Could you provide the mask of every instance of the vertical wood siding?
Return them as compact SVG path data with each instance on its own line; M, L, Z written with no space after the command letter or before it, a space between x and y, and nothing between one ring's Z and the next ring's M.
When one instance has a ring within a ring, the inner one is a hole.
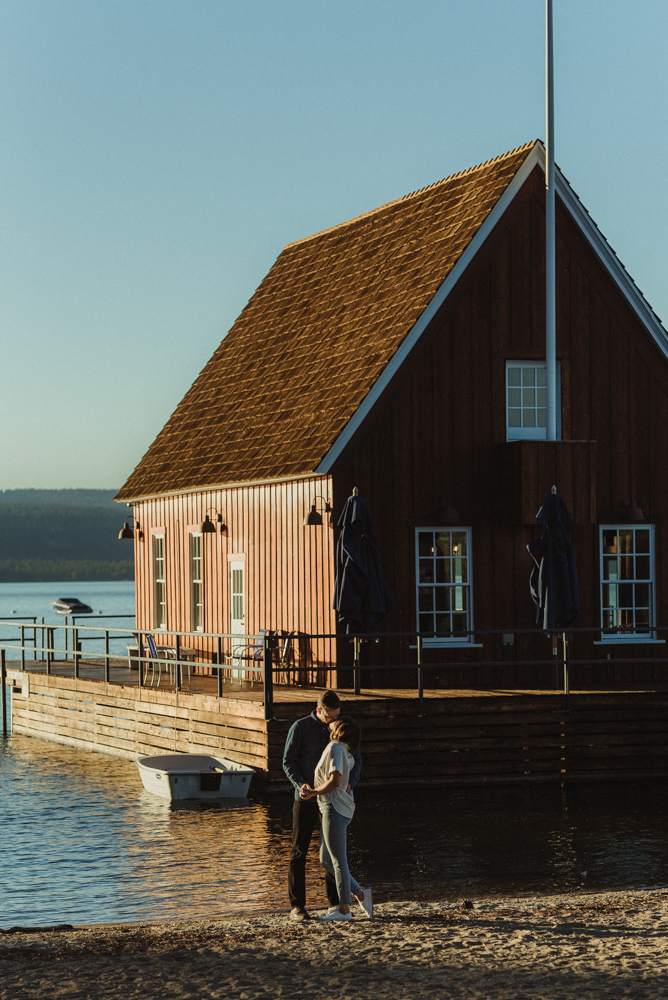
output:
M656 527L656 587L658 624L668 624L667 553L662 526L668 518L668 364L563 207L557 205L557 353L561 368L562 442L505 442L505 361L545 358L544 184L536 171L510 207L334 467L334 504L338 511L353 485L358 486L375 520L383 562L397 607L382 625L387 632L416 629L414 539L417 525L444 525L443 510L450 501L459 513L459 524L472 527L475 624L479 629L531 629L535 624L528 584L532 564L525 545L542 530L534 515L554 482L574 513L582 614L576 626L599 627L599 524L624 522L622 499L633 498ZM469 683L484 675L474 669L476 661L549 658L547 639L522 640L508 651L499 639L486 639L482 649L439 650L425 655L430 660L470 662ZM630 647L593 647L590 637L575 640L576 655L603 659L630 656ZM393 656L366 646L363 653L369 663L414 660L406 643L396 643ZM411 683L411 676L376 672L375 683ZM554 674L535 668L535 686L554 684ZM639 647L635 655L651 656L651 649Z
M228 533L203 534L204 632L230 632L229 555L237 555L245 561L246 634L253 636L262 628L299 632L301 637L295 645L294 665L298 682L325 685L333 683L334 646L330 640L308 641L304 636L330 634L336 630L333 612L334 551L333 526L323 516L323 527L305 527L303 522L316 495L331 499L331 482L327 476L294 481L228 489L215 489L136 502L133 509L144 534L144 541L135 541L138 628L153 629L153 578L151 532L164 528L167 589L167 629L187 633L191 628L189 531L203 522L207 509L213 521L217 512L222 514ZM216 650L211 640L190 636L186 643L209 655Z

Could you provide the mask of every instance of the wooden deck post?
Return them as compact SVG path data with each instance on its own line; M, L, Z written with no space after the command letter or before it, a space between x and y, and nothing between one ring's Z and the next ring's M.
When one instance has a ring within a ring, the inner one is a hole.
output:
M272 637L266 633L263 638L263 683L264 705L264 720L272 719L274 714L273 703L273 673L272 650Z
M2 725L2 736L5 737L8 731L7 718L7 706L6 683L6 652L4 648L0 650L0 675L1 697Z

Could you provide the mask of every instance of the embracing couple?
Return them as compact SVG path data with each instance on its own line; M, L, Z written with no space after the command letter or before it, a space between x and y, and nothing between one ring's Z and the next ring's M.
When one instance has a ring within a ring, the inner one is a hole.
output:
M309 918L306 905L305 869L308 850L315 827L320 823L320 861L325 870L326 891L330 906L320 920L352 920L350 908L353 897L367 917L372 918L372 889L363 889L351 876L348 866L346 845L347 829L355 810L353 790L361 772L360 729L356 722L348 716L341 716L341 702L335 691L327 690L320 694L315 710L309 715L295 722L288 733L283 760L284 771L295 788L295 798L293 806L293 836L289 867L289 894L292 919L299 921Z

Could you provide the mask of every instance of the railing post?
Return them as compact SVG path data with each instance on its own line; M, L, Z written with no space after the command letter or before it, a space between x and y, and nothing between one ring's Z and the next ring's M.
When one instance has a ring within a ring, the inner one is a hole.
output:
M139 687L141 688L143 685L143 649L142 632L137 632L138 652L138 673Z
M21 656L21 670L25 671L26 667L25 648L25 626L21 624L20 629L20 634Z
M179 691L181 687L181 676L180 655L180 638L178 634L175 637L175 656L176 660L175 667L175 691Z
M273 666L272 655L271 636L265 634L263 638L263 685L264 707L264 720L272 719L274 714L273 705Z
M220 636L217 639L216 661L218 665L217 676L217 694L218 698L221 698L223 694L222 671L222 640Z
M78 635L78 628L74 627L72 631L72 642L74 666L74 677L79 678L79 653L80 645Z
M563 664L564 686L564 692L566 696L567 708L569 715L571 710L570 701L570 689L569 666L569 644L567 639L566 632L562 633L563 649Z
M418 715L423 717L424 713L424 706L423 691L424 693L422 654L422 639L421 635L418 635L417 640L417 662L418 684L418 704L419 708Z
M51 672L51 665L52 659L51 655L53 642L53 629L46 627L46 648L45 652L46 660L46 672L49 676ZM44 629L43 631L43 637L44 635Z
M109 684L110 678L110 666L109 662L110 652L110 646L109 629L105 627L105 647L104 660L105 682Z
M8 732L7 717L7 705L6 682L6 652L3 647L0 651L0 675L1 697L2 725L2 736L6 737Z
M40 658L41 662L45 660L45 635L44 620L44 616L41 616L40 621L41 625L40 634L41 638L40 647L41 645L40 654L41 652Z
M355 695L359 695L361 692L360 652L361 640L358 636L353 639L354 645L354 691Z

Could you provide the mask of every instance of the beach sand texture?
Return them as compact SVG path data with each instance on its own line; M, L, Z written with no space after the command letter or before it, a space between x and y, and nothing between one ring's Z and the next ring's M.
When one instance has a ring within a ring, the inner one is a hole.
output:
M290 923L287 914L200 920L161 924L101 925L63 930L25 931L6 928L0 936L0 997L4 1000L85 1000L170 1000L284 998L311 1000L349 998L450 998L480 1000L570 1000L623 998L668 998L668 889L545 897L475 900L473 909L465 910L455 903L389 903L377 907L374 921L356 915L351 923L325 924L315 919L301 924Z

